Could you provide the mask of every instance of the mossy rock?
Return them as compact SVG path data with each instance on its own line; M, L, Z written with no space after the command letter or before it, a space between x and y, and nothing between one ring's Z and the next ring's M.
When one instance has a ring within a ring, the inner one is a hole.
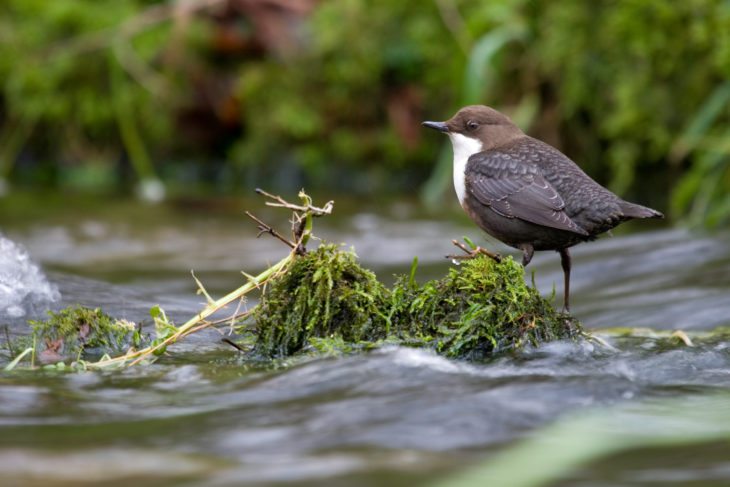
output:
M255 314L256 352L266 356L289 356L305 348L309 343L309 338L337 338L349 343L378 340L387 334L387 320L383 313L389 305L387 299L388 291L377 279L375 274L359 265L353 252L341 251L337 245L323 244L316 250L296 259L288 271L271 283Z
M580 324L569 315L558 313L547 299L543 298L534 286L527 285L524 278L524 268L510 257L504 258L499 262L484 256L464 261L459 267L449 269L448 275L441 279L427 282L422 287L415 287L401 279L396 285L394 293L403 295L402 304L408 307L395 312L404 338L412 337L419 341L427 340L434 349L444 355L456 358L482 359L503 351L569 337L580 331Z
M49 319L29 322L33 332L38 358L41 363L53 363L70 359L97 357L105 355L123 353L131 347L140 347L144 339L136 324L123 320L117 320L102 312L99 308L93 309L80 306L72 306L56 312L49 311Z
M255 351L267 357L286 357L305 350L326 353L368 349L383 343L429 348L452 358L482 359L507 350L573 336L580 330L580 325L570 316L556 312L552 305L524 280L524 268L509 257L498 263L484 255L465 262L457 268L450 269L446 277L419 285L411 278L400 278L392 290L384 287L372 272L359 266L354 253L342 251L337 246L328 244L297 259L287 272L273 281L254 314Z

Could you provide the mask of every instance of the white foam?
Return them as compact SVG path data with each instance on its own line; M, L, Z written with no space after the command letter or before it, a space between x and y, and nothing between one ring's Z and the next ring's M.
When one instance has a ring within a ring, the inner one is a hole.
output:
M463 373L474 374L474 366L463 363L450 360L431 351L404 347L398 347L394 349L393 355L395 364L402 366L418 368L424 368L445 373Z
M26 315L30 306L42 302L55 301L60 298L60 294L56 286L49 282L38 265L32 261L27 251L19 245L0 235L0 317L19 318Z

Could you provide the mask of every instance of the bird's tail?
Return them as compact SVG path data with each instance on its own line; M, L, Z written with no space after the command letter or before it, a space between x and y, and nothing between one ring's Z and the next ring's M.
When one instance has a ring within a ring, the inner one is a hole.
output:
M653 209L636 204L624 201L621 201L621 208L625 216L631 218L664 218L664 215L660 212Z

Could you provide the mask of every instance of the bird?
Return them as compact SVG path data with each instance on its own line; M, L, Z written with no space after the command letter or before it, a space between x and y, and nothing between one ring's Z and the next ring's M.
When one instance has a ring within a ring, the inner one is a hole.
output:
M570 287L571 261L570 248L580 243L593 240L621 223L632 219L663 218L663 214L653 209L626 201L602 186L585 173L577 164L553 146L527 135L507 116L493 108L481 104L462 107L451 119L443 122L425 121L421 125L448 134L453 148L453 183L459 202L467 214L482 230L509 246L521 250L523 267L529 264L535 251L554 250L560 254L564 280L564 312L570 312Z

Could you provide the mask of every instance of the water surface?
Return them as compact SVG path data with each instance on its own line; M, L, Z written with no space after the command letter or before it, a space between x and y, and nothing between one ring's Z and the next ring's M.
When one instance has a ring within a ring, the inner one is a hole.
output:
M658 415L668 401L696 401L730 390L730 343L725 335L703 338L701 334L730 323L730 234L706 235L683 230L654 230L620 235L574 248L572 311L590 328L621 327L687 331L695 340L695 347L680 346L645 331L633 337L602 334L611 347L590 343L557 343L479 364L451 361L425 351L393 347L355 356L291 361L273 366L247 363L213 332L188 340L158 364L118 372L65 374L20 372L0 375L0 467L5 485L149 485L407 485L447 478L528 440L552 434L548 427L590 414L641 416L630 408ZM260 202L150 207L127 204L89 206L72 200L67 208L10 208L0 220L5 241L13 244L0 263L0 276L34 290L0 310L12 336L26 333L24 322L46 310L80 302L131 320L146 320L150 306L160 304L177 321L185 320L202 306L190 273L191 268L216 296L243 283L239 270L254 273L282 257L287 250L275 241L255 238L255 228L241 216L243 208L254 208L265 219L285 224L285 218L260 207ZM510 252L482 236L464 218L448 212L426 215L412 201L355 207L346 203L336 207L339 217L317 221L315 233L328 240L353 245L364 263L386 280L409 269L413 255L419 256L419 280L442 275L450 264L443 256L454 251L449 239L467 235L479 243ZM729 485L730 453L728 442L709 437L694 444L646 448L605 457L573 470L558 485ZM557 303L561 303L562 274L557 253L538 253L530 267L542 292L549 295L555 286ZM652 423L637 420L631 431L656 436ZM680 413L671 424L697 431L697 422L684 424ZM716 416L708 416L706 427L712 431Z

